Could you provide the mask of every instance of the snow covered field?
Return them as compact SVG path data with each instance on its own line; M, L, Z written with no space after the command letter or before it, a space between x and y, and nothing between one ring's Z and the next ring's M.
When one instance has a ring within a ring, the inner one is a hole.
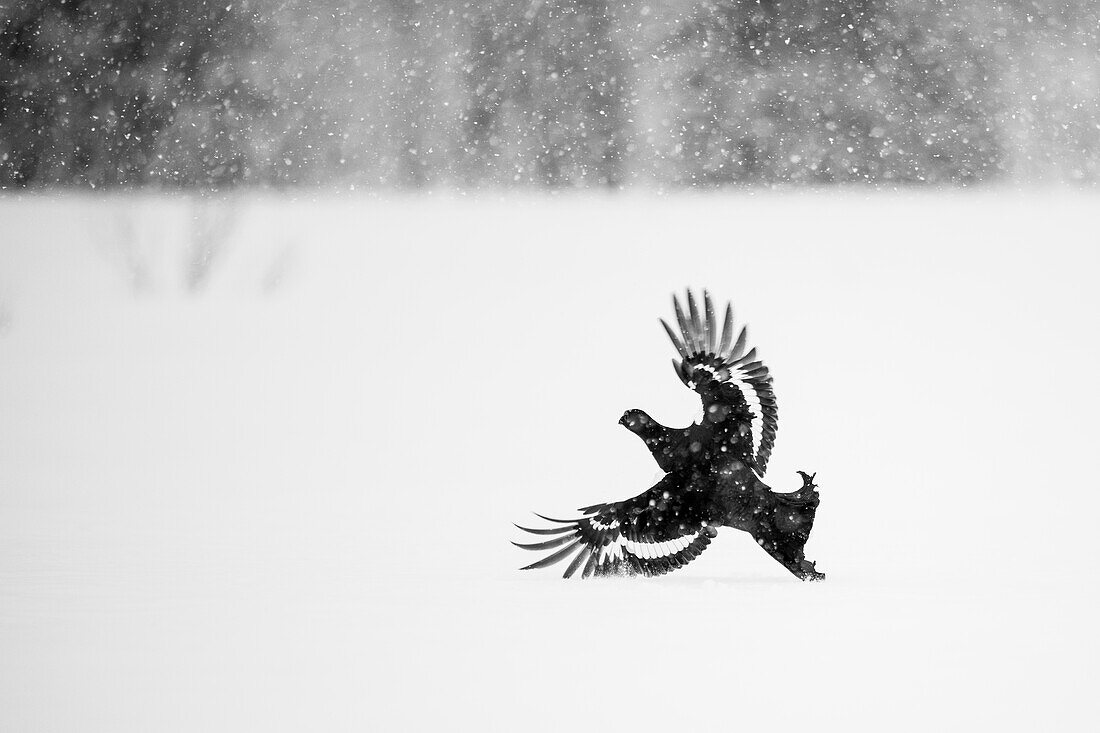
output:
M229 204L160 197L0 197L0 731L729 730L1082 730L1093 711L1100 640L1095 538L1100 501L1096 475L1100 242L1095 195L988 193L969 195L720 195L677 198L243 198ZM643 491L657 472L638 439L615 423L625 408L641 407L665 424L689 423L699 403L675 378L658 318L670 315L670 292L689 284L731 300L776 379L781 428L766 481L778 491L798 488L797 468L817 472L823 500L807 553L829 577L823 584L800 584L742 534L728 529L689 567L663 579L561 581L559 571L517 572L534 557L509 545L533 510L555 516Z

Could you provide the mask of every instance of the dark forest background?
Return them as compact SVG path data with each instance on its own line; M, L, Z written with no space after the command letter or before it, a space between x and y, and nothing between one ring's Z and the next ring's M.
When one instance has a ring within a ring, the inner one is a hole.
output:
M339 188L684 186L868 183L886 185L1049 181L1095 183L1100 176L1100 4L1092 0L971 0L847 0L839 3L796 0L499 1L411 0L53 0L0 2L0 187L132 187L331 186Z

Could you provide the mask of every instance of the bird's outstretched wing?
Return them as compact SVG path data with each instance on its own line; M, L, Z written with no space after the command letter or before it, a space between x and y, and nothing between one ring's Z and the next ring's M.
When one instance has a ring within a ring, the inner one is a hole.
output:
M680 331L679 335L662 318L661 322L681 357L672 362L680 379L702 396L705 420L715 416L741 421L738 429L727 432L734 439L747 435L751 440L749 451L752 466L758 475L763 476L774 445L777 429L777 405L768 368L758 359L755 348L747 350L747 327L742 326L735 338L732 305L727 304L721 330L717 325L713 305L708 292L703 292L703 309L701 313L692 292L687 290L687 315L674 294L673 303ZM743 418L742 400L750 415L748 419Z
M618 503L593 505L580 510L585 516L574 520L562 520L539 516L544 520L563 526L541 529L519 528L531 534L553 536L551 540L528 544L513 543L524 549L553 552L522 569L542 568L570 559L563 576L569 578L581 569L581 577L613 575L663 575L686 565L703 551L716 533L713 508L709 504L709 492L688 490L686 477L670 474L643 494Z

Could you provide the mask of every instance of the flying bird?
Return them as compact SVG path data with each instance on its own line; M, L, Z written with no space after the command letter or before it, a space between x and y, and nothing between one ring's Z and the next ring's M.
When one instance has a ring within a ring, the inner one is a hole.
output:
M717 535L718 527L732 527L749 533L758 545L800 580L821 580L825 576L803 555L820 499L813 475L800 471L803 487L792 493L776 493L762 482L777 432L777 405L768 368L758 359L755 348L747 349L747 329L734 327L732 305L727 304L722 325L719 329L710 295L704 290L701 311L691 290L686 293L686 314L675 294L672 301L679 330L660 320L678 354L672 363L681 382L701 396L703 417L684 429L663 426L640 409L628 410L618 422L642 440L665 475L647 491L621 502L595 504L578 510L582 516L575 519L556 519L535 514L555 527L518 529L552 539L526 544L512 543L527 550L552 552L522 569L538 569L569 560L563 576L569 578L580 570L581 577L615 575L661 576L693 561Z

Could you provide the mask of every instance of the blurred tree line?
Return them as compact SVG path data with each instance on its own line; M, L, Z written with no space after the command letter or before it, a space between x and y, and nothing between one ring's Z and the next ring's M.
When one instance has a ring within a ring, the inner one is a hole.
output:
M214 188L243 184L381 187L623 186L635 182L688 186L871 183L892 185L1046 179L1095 183L1100 177L1100 5L1092 0L841 0L644 0L616 3L599 0L51 0L0 2L0 188L54 185L97 187L176 186Z

